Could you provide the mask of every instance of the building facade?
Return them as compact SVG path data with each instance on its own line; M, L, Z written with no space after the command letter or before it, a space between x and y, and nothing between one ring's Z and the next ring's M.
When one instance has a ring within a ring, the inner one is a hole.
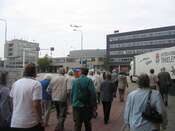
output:
M110 69L117 68L115 69L120 70L128 72L129 70L129 66L131 61L135 55L142 54L148 52L149 52L163 48L172 47L170 46L175 46L175 26L167 26L169 27L164 27L148 29L121 33L117 32L116 33L107 35L107 59L110 66Z
M72 68L78 67L85 66L89 68L98 69L103 69L104 67L104 61L106 58L106 50L104 49L93 49L91 50L78 50L70 51L69 55L66 57L64 57L52 58L52 65L55 66L60 66ZM81 62L82 60L82 64Z
M31 42L23 40L13 39L15 40L8 41L5 45L4 50L5 64L4 62L5 66L4 64L5 67L16 68L20 68L24 66L24 65L29 63L33 63L37 64L37 62L39 55L38 48L39 50L39 43L33 42Z

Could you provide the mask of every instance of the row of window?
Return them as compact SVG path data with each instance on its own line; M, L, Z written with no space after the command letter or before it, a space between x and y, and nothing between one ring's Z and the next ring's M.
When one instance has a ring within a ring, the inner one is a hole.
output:
M62 58L58 59L53 60L58 63L72 62L79 62L80 60L80 58ZM89 62L95 62L96 60L96 58L92 57L93 58L82 58L84 61L86 59L88 63ZM97 59L99 62L105 61L104 60L104 58L100 57Z
M154 48L150 49L140 49L128 50L124 50L114 51L110 51L109 54L112 55L122 55L131 54L129 55L133 54L135 55L136 54L140 54L153 51L160 49L161 48Z
M143 33L130 35L120 36L116 36L109 38L110 43L111 42L114 41L123 40L134 39L143 38L154 37L159 36L174 35L175 34L175 30L169 30L167 31L153 32L147 33Z
M127 57L125 58L111 58L110 61L113 62L129 62L133 60L133 57Z
M143 41L136 42L132 42L117 44L110 44L110 48L114 48L127 47L139 46L154 45L168 44L175 43L175 38L173 38L171 39L157 40Z

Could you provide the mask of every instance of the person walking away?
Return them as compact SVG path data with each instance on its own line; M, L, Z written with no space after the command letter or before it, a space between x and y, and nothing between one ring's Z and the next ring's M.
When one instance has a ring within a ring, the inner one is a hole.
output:
M102 81L106 80L106 73L105 70L102 74Z
M64 75L65 73L64 68L59 68L58 73L58 75L54 77L51 81L49 86L49 90L51 90L51 92L52 100L56 108L57 115L58 121L57 127L56 127L55 131L64 131L64 123L66 118L67 108L67 89L66 84L67 80L65 76Z
M112 80L114 84L115 88L114 97L116 97L117 90L118 84L118 75L116 70L114 68L111 75L112 79Z
M75 68L77 69L74 69L74 77L75 79L80 77L80 75L81 73L79 68Z
M85 126L85 131L92 131L91 121L93 112L95 111L96 113L96 94L94 85L91 79L87 77L88 71L88 69L86 68L81 68L81 74L80 78L74 80L73 82L71 96L71 101L73 109L74 128L74 131L81 131L82 125L83 122Z
M93 81L93 84L95 82L94 71L92 68L90 71L89 69L89 72L87 76L89 78Z
M118 82L118 88L120 100L121 103L122 101L123 103L124 99L125 88L128 87L127 77L126 77L125 73L119 73Z
M97 101L97 102L99 105L101 100L100 99L100 88L102 81L101 76L100 78L100 73L98 70L97 72L94 76L94 83L96 91Z
M158 77L154 74L154 69L150 69L150 73L149 77L150 81L150 85L151 89L156 89L154 90L158 89L158 83L157 85L158 81Z
M149 85L150 81L149 80L149 76L146 74L141 74L138 78L138 89L134 90L135 91L130 92L127 98L126 105L125 104L124 118L125 124L129 126L127 127L130 127L130 131L160 131L160 124L161 124L162 128L165 129L166 129L167 123L167 117L166 110L164 105L160 94L159 91L153 90L152 91ZM150 99L151 107L155 107L157 112L162 116L163 120L163 123L154 123L143 118L142 115L145 110L148 103L149 96L150 94ZM151 95L150 93L151 90Z
M171 85L171 77L169 73L165 71L165 68L162 68L160 73L158 74L158 78L159 90L163 99L163 100L165 104L165 106L168 106L168 94L169 88Z
M13 111L12 115L11 124L12 131L44 131L43 123L42 118L41 99L42 101L42 88L40 82L35 80L36 74L36 68L34 64L29 64L25 66L23 77L15 82L12 86L12 88L10 94L11 97L13 102Z
M67 94L68 104L72 103L70 101L70 96L72 88L72 83L74 79L75 79L73 75L74 75L74 74L73 70L69 70L68 72L67 81Z
M10 94L10 90L7 86L7 79L6 79L7 77L6 72L2 72L0 78L0 130L3 131L10 131L11 116L12 114L12 102L11 102L9 94Z
M108 72L106 77L107 79L102 82L100 90L101 98L103 106L104 118L104 124L108 124L109 119L110 115L111 106L113 99L113 95L115 91L115 86L111 79L111 74L109 73Z
M49 94L47 90L48 90L48 87L52 77L50 74L46 74L44 77L44 79L40 81L42 88L42 107L43 111L44 121L45 126L48 126L49 114L50 116L51 108L51 94Z

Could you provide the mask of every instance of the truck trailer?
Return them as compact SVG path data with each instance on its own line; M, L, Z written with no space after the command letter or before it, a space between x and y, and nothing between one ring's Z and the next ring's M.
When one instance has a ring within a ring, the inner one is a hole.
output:
M156 75L160 72L162 68L165 68L165 71L169 72L173 81L175 80L175 46L167 48L166 48L150 52L134 56L134 59L131 61L130 66L131 68L129 73L131 81L134 82L136 81L138 76L142 73L146 73L148 74L150 73L150 69L154 69Z

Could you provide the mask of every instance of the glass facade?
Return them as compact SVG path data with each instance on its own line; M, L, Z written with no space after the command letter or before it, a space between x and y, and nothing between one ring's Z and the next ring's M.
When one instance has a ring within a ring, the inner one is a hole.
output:
M131 42L123 43L119 44L121 43L111 44L110 45L109 49L110 48L115 48L126 47L141 46L155 45L159 45L163 44L161 45L175 43L175 38L171 38L171 39L156 40L145 41Z
M121 65L130 67L129 66L130 62L133 58L135 55L142 54L148 52L155 51L153 50L158 50L162 48L166 48L168 47L175 46L175 26L170 26L166 27L157 28L142 30L138 31L126 32L122 33L118 33L107 35L107 59L108 59L111 66L117 66Z
M152 32L146 33L136 34L130 35L116 36L110 38L109 41L111 42L120 40L124 40L135 39L142 38L157 37L164 36L175 35L175 30L167 30L169 31L164 31Z

